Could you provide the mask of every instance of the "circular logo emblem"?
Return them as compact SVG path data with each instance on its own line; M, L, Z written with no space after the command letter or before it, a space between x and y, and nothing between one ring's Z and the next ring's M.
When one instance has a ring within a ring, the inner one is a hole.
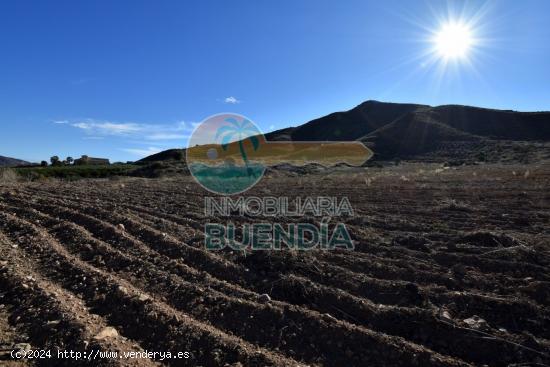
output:
M261 144L265 144L265 138L259 129L252 121L241 115L228 113L211 116L200 123L190 137L186 155L187 166L195 180L204 188L214 193L228 195L241 193L251 188L262 178L266 167L256 158Z

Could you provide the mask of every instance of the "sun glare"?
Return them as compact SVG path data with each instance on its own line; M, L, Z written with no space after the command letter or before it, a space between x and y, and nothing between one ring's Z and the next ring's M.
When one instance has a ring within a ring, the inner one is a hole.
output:
M433 41L437 52L440 56L449 59L454 59L466 57L473 43L473 39L471 30L466 24L460 23L448 23L443 25L439 31L436 34Z

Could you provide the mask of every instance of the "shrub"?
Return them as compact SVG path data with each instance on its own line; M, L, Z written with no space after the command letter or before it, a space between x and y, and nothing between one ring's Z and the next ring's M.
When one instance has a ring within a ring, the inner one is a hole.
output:
M18 181L19 177L17 173L12 169L8 168L1 168L0 171L0 183L13 183Z

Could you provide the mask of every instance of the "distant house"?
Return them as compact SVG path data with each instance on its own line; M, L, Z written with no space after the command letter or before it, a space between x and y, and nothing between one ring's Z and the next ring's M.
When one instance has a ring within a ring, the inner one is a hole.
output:
M110 163L109 159L101 158L88 157L87 155L82 155L82 157L74 160L74 164L77 165L109 165Z

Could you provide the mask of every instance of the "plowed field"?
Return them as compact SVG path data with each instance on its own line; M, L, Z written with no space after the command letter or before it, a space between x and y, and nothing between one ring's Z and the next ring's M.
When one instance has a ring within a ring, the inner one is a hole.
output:
M207 218L204 212L204 191L191 178L98 180L67 182L56 181L0 186L0 350L0 365L57 365L324 366L381 366L550 365L550 168L542 166L477 166L443 169L438 166L408 164L397 167L302 175L278 172L269 175L245 195L300 197L309 196L348 196L356 215L343 219L354 241L356 250L320 251L207 251L204 247L204 223L214 220L224 222L226 218ZM37 359L21 362L9 361L8 353L16 343L28 343L32 349L125 352L130 351L189 352L189 358L151 359L102 358L89 361L69 359ZM230 219L238 225L252 219L236 215ZM278 217L279 223L299 219ZM272 301L265 302L261 295L268 294Z

